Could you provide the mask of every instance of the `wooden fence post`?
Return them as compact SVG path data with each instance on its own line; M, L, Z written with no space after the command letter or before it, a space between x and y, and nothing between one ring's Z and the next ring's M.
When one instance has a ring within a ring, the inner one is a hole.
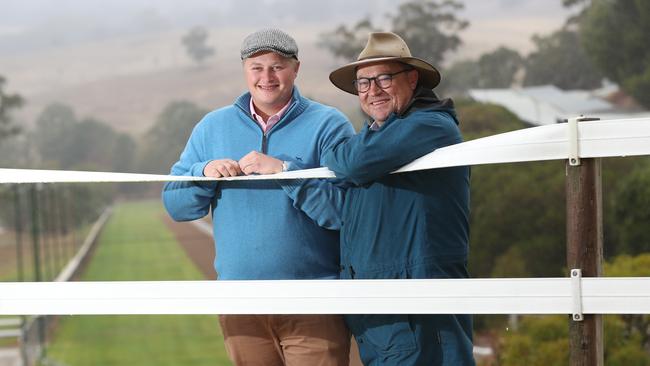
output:
M566 164L567 235L567 263L568 269L581 269L583 277L596 277L602 275L603 241L602 207L601 160L596 158L580 159L580 165ZM583 321L570 320L569 330L570 348L570 366L604 366L603 328L602 315L598 314L585 314Z

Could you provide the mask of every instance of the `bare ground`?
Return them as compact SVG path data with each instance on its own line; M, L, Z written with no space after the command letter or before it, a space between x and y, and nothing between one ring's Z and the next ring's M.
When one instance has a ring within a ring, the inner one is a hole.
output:
M196 229L192 224L185 222L175 222L167 215L163 213L162 219L167 227L171 230L178 242L196 266L206 279L216 279L216 273L213 264L215 253L214 243L212 237Z

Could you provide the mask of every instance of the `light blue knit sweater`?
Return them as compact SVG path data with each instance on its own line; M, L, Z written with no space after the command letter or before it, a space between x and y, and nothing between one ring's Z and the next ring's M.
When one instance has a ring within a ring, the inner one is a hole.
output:
M170 182L165 185L162 194L164 204L171 217L178 221L194 220L205 216L212 209L216 250L215 266L219 279L228 280L339 278L339 232L321 228L301 211L293 207L293 201L275 181L241 181L212 183ZM259 151L282 160L296 163L303 168L322 166L323 153L339 140L353 134L353 130L343 113L305 98L294 88L291 105L277 124L265 136L259 125L251 118L249 109L250 93L240 95L233 105L216 110L206 115L195 127L179 161L170 169L173 175L203 176L203 169L210 160L227 158L238 160L253 150Z

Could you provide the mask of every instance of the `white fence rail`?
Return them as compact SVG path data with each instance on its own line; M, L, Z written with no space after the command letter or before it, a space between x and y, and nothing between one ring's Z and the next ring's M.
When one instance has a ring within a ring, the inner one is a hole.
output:
M438 149L398 169L395 173L455 166L553 160L567 160L574 157L585 158L650 155L650 118L581 122L577 124L577 134L572 129L572 124L559 124L528 128L486 137ZM66 171L19 169L0 169L0 183L107 182L195 181L282 179L307 178L329 178L335 175L326 168L315 168L268 175L260 175L217 178L104 172Z
M352 280L222 281L194 281L80 282L0 283L0 315L129 314L295 314L412 313L527 314L572 314L580 310L586 314L650 314L650 278L600 278L580 278L581 293L574 292L575 278L469 279ZM576 309L576 304L581 304L581 309Z

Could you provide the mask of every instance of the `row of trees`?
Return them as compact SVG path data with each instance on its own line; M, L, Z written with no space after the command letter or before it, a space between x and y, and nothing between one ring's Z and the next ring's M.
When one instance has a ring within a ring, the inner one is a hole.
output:
M177 160L193 125L207 112L187 102L173 102L163 110L157 122L140 141L127 134L115 131L108 123L92 118L79 118L70 106L58 103L46 106L37 118L32 129L20 128L12 116L25 101L19 94L10 94L4 91L5 79L0 75L0 166L48 169L135 172L166 174L172 163ZM93 220L117 194L140 194L149 189L158 194L158 187L128 184L111 185L101 184L75 184L70 188L77 204L75 223L80 224ZM0 205L0 226L12 226L13 205ZM0 202L11 202L13 192L6 186L0 186Z
M17 134L20 130L19 128L12 123L11 116L11 111L22 106L23 102L23 98L17 94L9 94L4 91L4 86L7 80L0 74L0 141L10 136Z
M478 277L541 277L566 275L565 261L566 225L565 190L565 163L561 161L473 166L472 171L471 247L470 266L472 274ZM625 254L634 255L650 252L650 236L644 228L650 217L650 162L647 157L610 158L603 161L603 181L605 252L607 258ZM526 127L524 123L503 107L462 100L457 106L461 122L461 129L466 139L471 139Z
M0 110L2 114L0 120L0 165L4 166L48 169L141 172L159 174L166 174L172 165L178 158L193 127L207 111L189 102L180 101L170 103L161 112L155 124L142 136L137 139L128 134L115 131L108 123L92 118L79 118L71 106L59 103L50 104L44 108L37 118L32 129L19 129L11 117L10 109L18 109L23 100L18 94L7 95L0 87Z
M113 171L131 171L133 167L136 144L133 138L126 134L117 132L104 122L89 118L79 120L70 106L56 103L46 107L37 119L34 130L28 133L41 161L41 166L64 170L85 169L99 169Z
M604 77L620 85L622 89L643 105L650 108L650 69L647 61L650 56L650 5L643 0L600 1L581 0L562 0L565 7L581 7L578 15L569 19L564 27L549 35L532 37L536 49L526 56L504 46L480 56L477 60L464 60L455 63L443 71L443 81L438 90L446 94L461 95L471 88L506 88L516 84L526 86L552 84L562 89L591 89L599 87ZM461 45L462 39L457 35L470 24L456 15L463 7L463 3L457 0L440 1L432 0L423 1L413 0L400 5L395 14L387 14L392 30L404 38L414 56L422 58L441 68L447 56ZM331 31L321 35L320 45L342 60L350 61L355 59L365 44L368 32L379 30L368 16L351 26L341 25Z
M207 111L189 102L182 101L169 103L160 114L155 124L138 141L129 134L117 132L108 123L92 118L78 118L71 106L59 103L50 104L44 108L37 118L33 128L29 130L19 128L11 118L12 110L18 109L23 103L23 98L17 94L6 94L3 89L4 78L0 77L0 164L5 166L49 169L141 172L164 174L168 172L172 163L177 160L194 125Z

